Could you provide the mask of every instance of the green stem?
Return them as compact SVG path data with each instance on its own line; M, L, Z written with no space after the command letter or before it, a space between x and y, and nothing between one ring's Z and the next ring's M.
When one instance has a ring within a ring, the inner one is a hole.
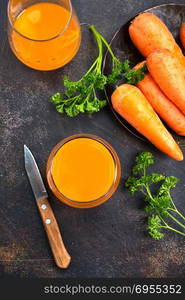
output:
M95 25L90 25L89 27L97 38L97 35L103 42L107 48L111 55L113 59L117 59L116 58L110 46L102 35L98 32L94 26Z
M96 98L96 92L94 87L92 87L92 91L93 91L94 98Z
M175 210L177 210L177 209L173 201L169 192L168 191L168 195Z
M87 76L92 70L96 65L98 61L98 56L97 58L89 69L85 74L83 77Z
M103 47L102 42L99 37L97 41L98 41L99 55L99 57L97 69L97 73L100 74L101 72L102 67L103 53Z
M160 220L166 225L164 226L170 227L168 225L160 215L159 216Z
M151 195L150 189L148 185L145 185L146 190L150 198L153 200L152 193Z
M185 218L176 208L176 212L184 221L185 219Z
M183 224L177 219L168 212L168 217L169 217L175 222L185 229L185 225Z
M141 187L140 192L141 192L147 197L148 196L147 192L145 192Z
M174 208L175 209L169 209L171 210L178 214L183 220L185 220L185 216L182 215L177 208L174 203L171 197L170 193L169 192L169 196L172 204Z
M146 176L146 168L144 168L143 172L143 176Z
M74 96L74 97L67 99L62 100L60 103L56 103L59 104L68 102L75 101L77 97L80 97L78 96Z
M183 224L177 219L168 212L168 217L169 217L175 222L181 226L181 227L185 229L185 225ZM175 229L168 225L167 224L163 219L163 218L160 217L160 218L163 222L168 228L169 229L170 229L180 234L185 236L185 233L182 233L182 232ZM150 198L153 199L153 198L148 185L145 185L146 190ZM176 210L174 209L170 209L180 215L184 220L184 216L180 214L180 213L176 208ZM144 173L145 175L145 172Z
M168 212L168 217L169 217L175 222L181 226L181 227L185 229L185 225L178 220L178 219L173 216ZM181 219L182 217L184 221L185 219L185 217L176 209L169 209L171 208L167 209L177 213L180 217L181 215ZM148 185L145 185L146 190L150 198L153 199L152 195L150 191L150 189ZM144 169L144 177L146 173ZM172 202L173 204L173 201Z
M171 230L181 235L185 236L185 233L182 232L173 228L173 227L166 225L168 226L161 226L161 228L163 228Z
M160 215L159 216L159 217L161 220L165 225L166 226L161 226L161 228L164 228L169 229L184 236L185 236L185 233L178 230L168 225Z
M113 59L117 59L114 54L110 46L102 35L100 35L101 38L103 42L107 48Z
M166 209L174 212L177 214L185 221L185 217L176 209L170 208Z
M83 77L83 78L89 74L93 69L94 67L95 69L98 74L101 73L102 62L103 56L103 47L102 42L100 38L99 34L95 33L97 32L94 27L93 25L89 25L89 27L93 32L98 46L98 50L99 50L98 56L97 58L89 69L85 74Z

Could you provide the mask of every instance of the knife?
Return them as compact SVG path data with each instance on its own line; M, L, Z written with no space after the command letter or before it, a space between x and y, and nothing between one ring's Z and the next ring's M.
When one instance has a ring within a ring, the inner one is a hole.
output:
M44 227L46 231L54 258L56 263L59 268L67 268L70 263L71 258L66 249L63 242L62 238L56 219L54 215L51 207L48 201L48 195L45 187L39 170L36 162L31 152L28 147L24 144L24 150L25 168L32 188L36 201L39 210L41 215Z

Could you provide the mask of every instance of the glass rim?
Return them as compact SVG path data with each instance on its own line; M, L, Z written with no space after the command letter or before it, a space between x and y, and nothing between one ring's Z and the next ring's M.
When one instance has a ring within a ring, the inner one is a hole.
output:
M9 25L10 25L12 30L16 32L17 34L26 39L35 42L44 42L51 41L63 35L68 28L72 18L73 12L73 7L71 1L72 0L67 0L69 1L69 5L70 13L69 19L62 31L56 35L48 39L34 39L30 38L23 34L18 31L14 26L11 20L10 15L10 7L12 0L10 0L8 1L7 12ZM49 2L49 0L48 1L45 2Z
M110 144L100 137L95 135L89 134L75 134L63 139L57 144L54 147L50 153L47 161L46 170L46 175L49 186L54 195L62 202L68 205L72 204L72 203L81 205L86 204L86 205L90 204L95 203L105 198L106 199L102 203L109 199L112 196L116 190L118 186L120 180L121 172L121 167L119 158L115 150L114 149ZM111 155L114 162L115 168L115 172L113 181L106 193L95 199L94 199L87 201L79 201L68 198L67 196L60 192L58 188L57 188L53 179L52 172L52 163L54 158L56 154L63 145L71 141L71 140L80 138L87 138L95 140L100 143L108 150ZM57 194L53 192L53 187L54 187Z

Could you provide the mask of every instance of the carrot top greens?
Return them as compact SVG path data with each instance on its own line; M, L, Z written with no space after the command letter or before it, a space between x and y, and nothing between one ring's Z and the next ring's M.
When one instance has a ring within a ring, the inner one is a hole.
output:
M96 29L93 25L89 25L90 30L92 31L96 40L98 48L98 55L97 57L87 72L77 81L71 81L68 77L64 77L64 86L66 90L63 97L60 92L55 94L49 100L56 106L56 110L60 113L64 113L70 117L76 116L80 113L90 113L97 112L107 104L107 101L104 99L100 99L98 95L98 91L104 90L106 84L115 84L119 80L124 79L127 83L134 84L143 79L146 69L146 65L138 70L133 70L130 68L130 64L128 60L122 62L115 56L110 46L105 39ZM107 49L111 56L112 60L112 73L106 76L102 73L103 55L104 46Z
M175 187L179 180L173 176L167 176L160 174L152 173L154 174L147 175L146 171L148 167L154 163L154 159L152 154L148 152L143 152L136 156L134 168L133 166L132 170L132 176L128 178L126 182L126 186L133 195L138 191L144 194L146 203L145 210L149 215L147 223L148 231L149 235L153 238L157 240L163 238L164 234L163 229L167 229L175 232L181 235L185 236L185 222L185 218L175 205L170 193L171 189ZM158 190L154 195L151 190L151 186L158 182L162 182ZM174 225L169 224L169 220L178 227L177 229Z

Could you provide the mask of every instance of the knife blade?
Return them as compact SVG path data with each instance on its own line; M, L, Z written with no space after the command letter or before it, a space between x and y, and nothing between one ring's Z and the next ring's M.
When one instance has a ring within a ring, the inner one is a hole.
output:
M62 236L55 217L51 207L48 200L48 195L45 187L38 167L33 155L29 149L25 144L24 147L24 151L25 167L36 201L39 210L41 215L44 227L46 231L53 255L56 263L58 267L63 268L67 268L71 260L71 258L67 251L63 242Z
M48 196L47 192L45 187L39 170L37 164L33 155L29 149L26 145L24 145L24 149L25 167L26 171L36 200L37 200L49 197Z

